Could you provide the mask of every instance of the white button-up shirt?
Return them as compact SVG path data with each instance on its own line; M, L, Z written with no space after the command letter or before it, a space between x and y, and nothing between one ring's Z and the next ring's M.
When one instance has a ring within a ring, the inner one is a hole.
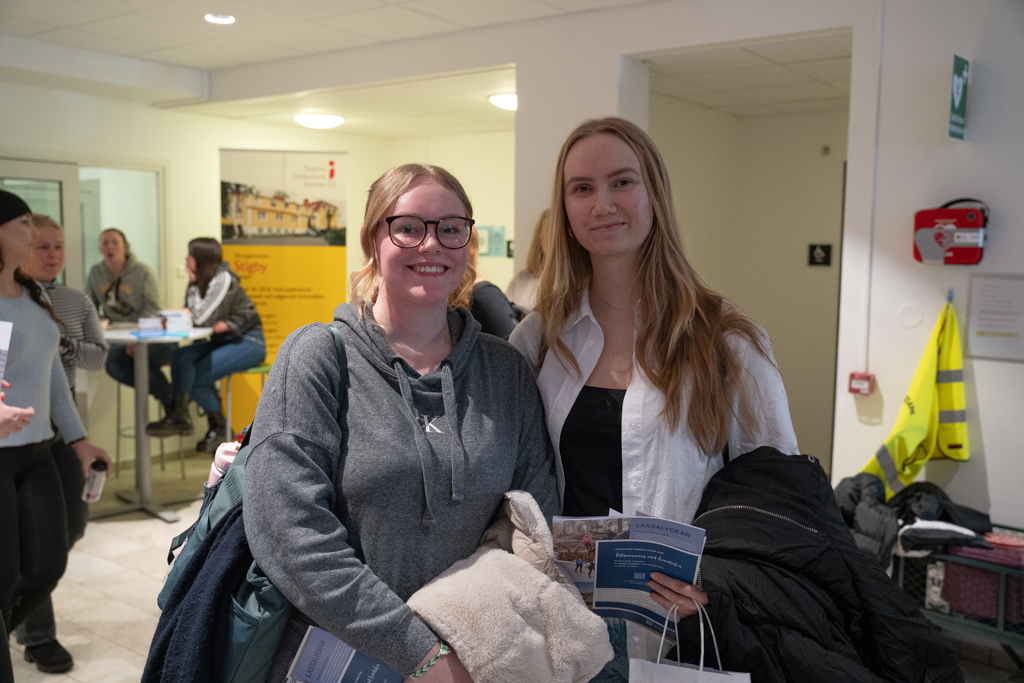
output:
M623 399L621 422L623 513L629 516L638 511L685 523L691 523L707 481L723 466L722 453L710 455L703 452L685 422L689 407L691 387L684 384L681 400L683 421L678 429L671 431L662 414L665 394L648 382L637 364L634 353L632 380ZM752 425L738 420L738 393L732 395L733 415L729 429L728 446L730 456L735 457L763 446L771 446L786 454L799 454L782 379L773 362L769 362L745 339L738 335L731 335L725 340L738 357L758 420ZM604 334L590 307L588 290L584 290L580 307L568 320L560 337L576 358L581 372L579 376L559 362L549 345L537 382L546 411L548 429L555 450L559 490L564 494L564 476L561 463L560 442L562 427L583 386L595 368L604 346ZM512 333L510 341L536 369L543 322L538 313L531 313ZM766 333L762 332L771 355Z

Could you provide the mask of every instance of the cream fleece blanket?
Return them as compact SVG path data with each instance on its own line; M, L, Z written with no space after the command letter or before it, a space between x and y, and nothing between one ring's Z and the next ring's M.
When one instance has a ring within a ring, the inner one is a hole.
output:
M513 491L506 494L505 517L488 530L479 549L472 556L457 563L411 596L408 602L413 611L452 646L476 683L583 683L593 678L614 655L603 620L589 611L571 581L554 563L551 533L536 502L527 492Z

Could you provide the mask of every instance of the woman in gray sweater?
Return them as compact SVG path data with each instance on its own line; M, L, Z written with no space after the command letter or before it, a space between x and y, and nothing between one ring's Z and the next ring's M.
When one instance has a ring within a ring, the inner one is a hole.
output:
M84 474L95 458L111 463L105 451L86 442L86 433L76 411L59 356L58 349L62 327L38 283L23 274L18 266L29 257L34 230L28 205L12 193L0 190L0 318L13 324L4 373L11 385L4 400L8 405L33 408L35 413L28 426L0 441L0 609L6 633L10 632L49 595L64 571L69 545L62 486L49 446L54 434L51 419L74 450ZM54 642L25 649L26 660L51 656Z
M281 680L308 622L314 622L356 648L378 658L404 676L426 669L422 682L470 682L460 660L405 603L414 592L475 549L508 490L519 489L531 493L548 519L559 510L552 450L547 437L539 394L526 361L506 342L480 333L480 326L463 307L476 276L468 266L466 249L473 225L471 204L460 183L445 170L432 166L408 165L389 170L371 186L360 240L367 264L352 276L356 304L340 304L333 324L340 329L348 353L348 386L342 384L331 332L319 322L294 331L281 346L261 398L250 439L243 507L246 534L258 565L297 609L268 680Z
M101 316L113 322L136 322L141 317L159 316L158 290L156 278L151 269L139 261L130 251L130 246L123 232L116 228L108 228L100 234L100 250L104 260L91 268L87 283L87 292L94 305L100 309ZM173 409L171 386L160 368L170 362L174 346L169 344L152 344L149 349L149 392L162 403L166 413ZM106 365L107 373L118 382L134 387L134 345L112 344L109 350Z

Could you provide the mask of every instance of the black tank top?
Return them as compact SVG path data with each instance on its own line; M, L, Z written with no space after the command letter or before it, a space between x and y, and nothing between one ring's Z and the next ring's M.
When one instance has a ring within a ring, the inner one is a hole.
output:
M560 440L560 452L565 478L563 516L607 516L610 509L622 511L622 473L621 424L622 406L626 390L593 387L584 385L563 425Z

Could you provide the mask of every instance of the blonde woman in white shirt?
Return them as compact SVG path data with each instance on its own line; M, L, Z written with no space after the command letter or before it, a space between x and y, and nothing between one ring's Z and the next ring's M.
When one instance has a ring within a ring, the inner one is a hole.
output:
M556 169L545 263L538 290L536 311L524 320L509 339L535 367L556 457L565 515L607 515L610 508L631 515L638 510L689 524L708 479L723 466L725 452L735 457L767 444L789 454L799 453L784 388L765 331L706 286L684 257L665 164L651 138L635 125L617 117L585 121L563 144ZM695 587L657 574L650 584L653 599L666 609L676 603L682 616L695 612L691 598L706 603L706 596ZM624 680L629 676L623 634L610 625L617 658L595 681Z

